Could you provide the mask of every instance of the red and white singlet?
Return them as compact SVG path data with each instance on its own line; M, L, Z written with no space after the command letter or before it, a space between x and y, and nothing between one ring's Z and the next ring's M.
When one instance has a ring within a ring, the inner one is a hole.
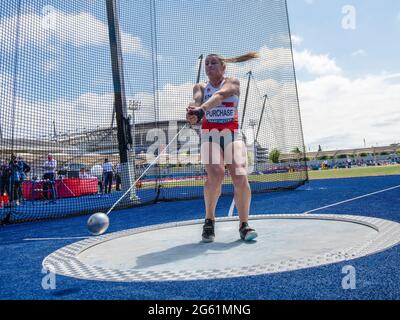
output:
M233 132L238 129L238 109L239 97L236 95L234 95L222 101L221 105L215 107L206 111L203 119L202 120L202 129L213 130L211 129L216 129L220 131L227 129ZM204 88L204 92L203 103L207 101L214 93L221 89L226 80L223 80L219 87L216 88L211 85L211 83L207 83L206 87Z

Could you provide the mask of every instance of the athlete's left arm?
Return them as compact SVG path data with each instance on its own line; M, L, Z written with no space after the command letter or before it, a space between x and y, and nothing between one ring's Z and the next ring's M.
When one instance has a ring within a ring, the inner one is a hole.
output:
M214 93L206 102L201 105L201 108L205 111L217 106L221 105L222 101L234 95L238 95L239 97L240 91L240 83L238 79L236 78L226 78L224 84L221 89Z

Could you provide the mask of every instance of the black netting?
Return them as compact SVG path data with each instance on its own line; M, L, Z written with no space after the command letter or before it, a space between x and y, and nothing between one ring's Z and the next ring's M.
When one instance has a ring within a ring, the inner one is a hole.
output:
M201 197L206 174L200 159L198 141L199 125L188 126L185 118L187 106L192 99L192 89L197 80L205 83L204 60L208 53L217 53L229 57L255 51L260 54L260 58L237 64L228 64L226 75L239 78L241 85L239 120L247 143L250 185L253 192L296 188L307 180L304 145L298 101L286 4L285 0L246 0L240 1L220 0L122 0L118 1L90 0L13 0L0 3L0 78L1 196L0 221L13 222L60 217L109 210L123 194L128 194L116 207L127 207L163 200L174 200ZM146 156L149 152L157 156L179 131L178 136L150 169L144 172L153 159ZM227 174L222 188L223 194L232 194L233 186ZM57 161L56 168L50 168L54 162L47 162L49 153ZM111 180L111 193L105 184ZM103 165L106 157L112 166ZM112 169L113 174L103 174ZM133 188L133 182L140 177Z

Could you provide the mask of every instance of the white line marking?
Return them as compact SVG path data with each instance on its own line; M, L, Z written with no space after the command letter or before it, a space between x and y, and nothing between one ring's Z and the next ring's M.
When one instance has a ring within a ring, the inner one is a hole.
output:
M398 185L396 186L378 191L360 196L346 200L342 201L329 205L318 208L304 212L303 214L306 214L323 209L335 206L341 204L356 200L367 197L373 195L381 193L395 189L400 187L400 185Z
M82 239L86 239L90 237L88 236L84 237L64 237L46 238L27 238L22 240L25 241L41 241L58 240L65 240Z
M231 217L233 216L233 212L235 207L235 202L233 198L228 214L228 216Z

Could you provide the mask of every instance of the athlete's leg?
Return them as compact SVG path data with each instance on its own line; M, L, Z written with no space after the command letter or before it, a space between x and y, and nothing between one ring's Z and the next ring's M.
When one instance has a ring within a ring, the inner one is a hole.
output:
M223 155L219 144L211 142L204 142L201 146L201 153L202 161L205 166L205 169L207 173L207 179L204 186L204 198L206 210L206 219L215 219L215 210L219 197L221 193L221 186L224 178L225 170L223 160Z

